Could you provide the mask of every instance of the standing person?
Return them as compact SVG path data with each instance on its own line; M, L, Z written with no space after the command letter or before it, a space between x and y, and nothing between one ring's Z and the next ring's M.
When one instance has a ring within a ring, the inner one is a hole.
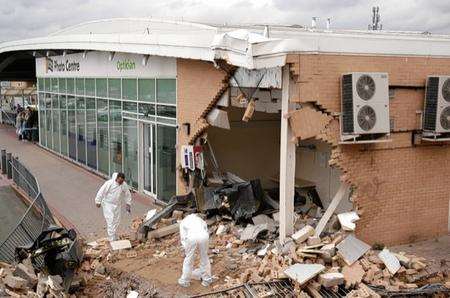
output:
M209 286L212 282L210 261L208 256L209 240L209 234L206 222L195 214L191 214L183 219L180 224L180 231L181 243L185 251L185 258L183 264L182 274L178 282L181 287L189 287L191 278L202 280L202 286ZM193 271L193 265L195 258L195 253L197 248L199 249L200 259L200 267Z
M131 194L128 186L125 180L125 175L122 173L114 173L111 179L105 182L99 190L95 199L95 203L98 208L102 207L104 216L107 224L107 233L109 242L117 240L117 229L120 222L122 199L126 204L126 211L131 214Z
M20 141L22 138L22 128L23 116L23 112L18 112L16 118L16 133Z

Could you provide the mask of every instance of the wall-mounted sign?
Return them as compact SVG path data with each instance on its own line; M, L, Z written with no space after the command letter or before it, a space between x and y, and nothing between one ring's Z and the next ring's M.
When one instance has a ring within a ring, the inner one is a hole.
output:
M66 77L70 78L75 77L120 77L124 78L129 77L172 78L176 78L176 58L153 56L149 56L146 65L143 64L144 55L124 53L116 53L110 56L110 52L101 52L93 51L87 53L83 58L83 53L70 54L63 56L55 56L39 58L36 59L36 73L37 77Z

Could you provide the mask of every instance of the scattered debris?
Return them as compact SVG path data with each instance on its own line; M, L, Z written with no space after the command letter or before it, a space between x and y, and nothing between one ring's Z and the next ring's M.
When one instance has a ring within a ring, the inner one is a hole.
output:
M298 243L301 243L307 240L310 236L314 235L315 231L314 228L308 225L307 225L292 235L291 238Z

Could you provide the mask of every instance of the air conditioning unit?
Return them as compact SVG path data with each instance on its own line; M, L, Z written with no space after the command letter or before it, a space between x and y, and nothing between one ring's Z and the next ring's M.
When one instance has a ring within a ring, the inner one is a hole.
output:
M341 92L342 92L341 105L342 116L341 121L341 129L342 135L356 135L379 134L388 134L390 131L389 106L389 82L387 73L350 73L342 75Z
M427 132L437 133L438 134L450 132L450 76L429 76L427 80L424 109L423 122L423 130Z

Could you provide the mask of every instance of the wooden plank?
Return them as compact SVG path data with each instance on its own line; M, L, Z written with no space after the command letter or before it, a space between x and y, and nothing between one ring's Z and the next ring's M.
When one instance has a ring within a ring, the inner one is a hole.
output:
M326 225L329 220L339 204L345 195L348 189L348 185L344 183L342 183L340 187L329 206L324 214L320 220L315 230L315 236L319 237Z

